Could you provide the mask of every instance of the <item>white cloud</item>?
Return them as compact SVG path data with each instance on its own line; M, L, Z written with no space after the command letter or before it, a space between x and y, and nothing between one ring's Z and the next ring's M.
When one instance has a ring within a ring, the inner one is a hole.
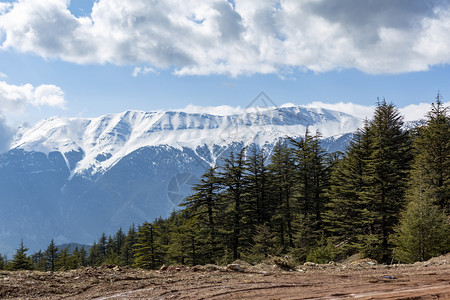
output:
M331 103L326 103L318 101L319 102L314 102L301 106L309 108L321 108L338 111L346 113L363 119L368 118L366 119L371 119L375 108L375 106L371 106L356 104L350 102L344 103L345 102Z
M0 78L6 78L9 77L5 74L1 72L0 73Z
M140 75L144 75L150 73L157 74L158 72L154 69L150 67L135 67L132 74L133 77L136 77Z
M344 103L344 102L333 103L314 102L301 106L309 108L321 108L333 110L343 112L364 119L372 119L375 108L375 106L369 106L351 103L351 102ZM430 111L431 103L422 103L418 104L412 104L398 109L401 116L403 116L404 121L413 121L423 119L425 119L426 114ZM450 107L450 102L446 102L442 105ZM287 105L290 106L294 104L283 104L282 107Z
M188 113L206 114L217 115L233 115L245 113L245 109L240 107L241 106L234 107L226 105L216 106L212 107L204 106L199 106L190 104L186 107L182 109L176 109L176 111L180 111Z
M286 103L279 106L280 108L286 107L299 106L307 108L312 108L316 109L319 108L343 112L362 119L372 119L376 106L361 105L350 102L326 103L318 101L302 105L298 105L291 103ZM176 111L182 111L188 113L197 113L201 114L203 113L215 115L229 115L242 114L255 111L260 111L266 109L271 109L275 107L254 107L244 108L239 106L235 107L226 105L210 107L206 106L197 106L191 104L182 109L176 109ZM423 119L425 119L426 114L430 111L431 103L422 103L418 104L414 104L406 106L402 108L398 108L400 114L403 118L404 121L413 121ZM450 102L444 102L444 106L450 107Z
M152 1L151 5L145 0L99 0L94 3L91 15L86 17L74 17L67 8L68 0L21 0L10 4L0 4L0 38L1 48L34 53L46 58L56 58L75 63L109 63L121 65L147 65L150 69L167 68L179 75L225 74L233 76L258 73L281 73L285 70L297 69L318 72L348 68L355 68L368 73L394 73L427 70L431 65L450 64L450 8L445 2L436 0L382 1L340 0L267 0L255 1L235 0L233 5L226 0L185 1L179 0ZM144 68L133 73L141 74Z
M426 118L426 114L430 111L431 107L431 103L420 103L418 104L412 104L405 107L399 109L400 114L403 116L405 121L412 121L416 120L425 119ZM443 105L447 107L450 107L450 102L444 102Z
M16 85L11 85L3 81L0 81L0 114L20 112L27 107L26 106L30 105L38 107L45 106L64 108L66 103L64 97L64 92L58 87L54 85L40 85L35 87L30 84L25 84L20 86Z

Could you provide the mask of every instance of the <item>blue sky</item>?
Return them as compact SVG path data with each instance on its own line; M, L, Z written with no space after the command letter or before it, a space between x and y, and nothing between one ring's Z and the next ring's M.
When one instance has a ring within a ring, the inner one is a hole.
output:
M445 100L450 96L450 9L447 1L398 0L394 1L329 0L273 1L227 1L223 0L191 1L172 0L148 2L144 0L49 0L43 1L22 0L18 1L0 1L0 121L12 127L24 122L34 123L40 119L54 115L92 117L131 109L152 110L184 108L189 105L206 106L230 105L245 107L263 90L278 105L289 102L300 105L327 103L329 108L344 109L350 105L373 106L378 96L383 97L401 107L433 101L439 89ZM423 106L413 107L409 110L423 110Z

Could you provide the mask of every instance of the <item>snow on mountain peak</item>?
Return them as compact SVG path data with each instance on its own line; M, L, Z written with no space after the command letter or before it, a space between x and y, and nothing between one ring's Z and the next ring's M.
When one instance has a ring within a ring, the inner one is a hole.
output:
M72 174L86 172L86 170L93 174L106 171L126 155L142 147L165 145L180 149L184 147L194 149L205 145L211 148L215 145L222 146L238 141L248 145L254 143L261 145L275 143L279 138L287 136L296 137L304 135L306 128L312 132L319 131L323 137L337 136L354 131L362 125L362 120L344 113L325 109L306 108L292 105L277 108L273 107L259 107L227 109L220 115L220 106L216 109L191 106L183 110L146 112L129 110L121 113L104 115L97 118L74 118L52 117L41 121L29 128L21 128L11 147L46 153L57 151L62 153L68 165L67 153L83 151L84 157L71 169Z

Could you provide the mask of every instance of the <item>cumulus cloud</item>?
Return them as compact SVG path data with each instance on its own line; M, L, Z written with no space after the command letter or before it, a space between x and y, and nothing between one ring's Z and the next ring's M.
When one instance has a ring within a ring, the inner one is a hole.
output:
M132 74L133 77L136 77L140 75L144 75L150 73L157 74L158 72L154 69L150 67L135 67Z
M39 107L45 106L56 107L64 109L66 103L63 90L61 88L54 85L45 85L34 86L30 84L18 85L9 84L4 81L0 81L0 153L9 150L10 143L15 132L6 122L5 116L24 112L28 106Z
M167 68L179 75L225 74L233 76L258 73L281 73L295 69L319 72L347 68L355 68L368 73L394 73L427 70L431 65L450 64L450 7L446 1L432 0L361 1L357 0L269 0L253 1L237 0L233 1L221 0L189 1L176 0L152 1L151 5L145 0L99 0L95 2L90 16L76 17L67 8L68 0L21 0L11 4L0 3L0 48L34 53L46 58L56 58L81 64L90 63L128 65L147 65L152 68Z
M64 108L65 104L64 93L61 88L54 85L40 85L36 87L30 84L25 84L20 86L16 85L11 85L3 81L0 81L0 112L1 114L17 112L23 110L26 106L31 105L38 107L45 106Z
M7 75L1 72L0 73L0 78L7 78Z

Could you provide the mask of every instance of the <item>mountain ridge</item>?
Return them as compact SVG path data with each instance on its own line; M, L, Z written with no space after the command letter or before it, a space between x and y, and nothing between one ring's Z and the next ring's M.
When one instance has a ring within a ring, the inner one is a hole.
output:
M319 130L324 138L341 135L353 131L362 124L362 120L340 112L322 109L301 108L297 106L278 108L255 108L247 113L218 115L203 113L188 113L181 111L167 111L149 112L129 110L121 113L104 115L97 118L68 118L52 117L41 121L30 128L22 128L12 143L12 149L21 149L46 153L57 151L62 153L68 167L72 172L71 177L78 173L85 173L87 169L94 175L99 172L104 173L126 155L142 147L151 146L167 145L180 149L184 147L193 148L199 145L226 145L236 140L245 140L262 146L267 143L271 144L282 136L301 136L308 126L312 131ZM82 152L84 156L74 169L65 153Z

